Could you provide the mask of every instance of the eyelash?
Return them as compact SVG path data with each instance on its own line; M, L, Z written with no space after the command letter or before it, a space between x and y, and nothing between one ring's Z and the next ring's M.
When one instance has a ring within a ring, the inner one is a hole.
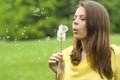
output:
M87 20L85 19L87 18L83 19L79 18L83 21ZM74 22L75 18L73 18L73 20Z
M82 19L80 20L85 21L87 19Z

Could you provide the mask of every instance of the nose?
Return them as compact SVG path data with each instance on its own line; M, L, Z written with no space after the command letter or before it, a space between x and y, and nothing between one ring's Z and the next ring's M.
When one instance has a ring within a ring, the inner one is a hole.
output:
M78 18L77 18L72 22L76 25L78 25Z

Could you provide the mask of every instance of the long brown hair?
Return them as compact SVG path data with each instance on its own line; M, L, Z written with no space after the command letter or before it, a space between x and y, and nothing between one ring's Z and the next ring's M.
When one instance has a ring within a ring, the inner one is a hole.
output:
M108 79L112 79L113 75L113 71L111 65L111 53L109 37L109 33L110 21L109 16L106 9L100 4L94 1L82 1L78 6L78 7L83 6L85 8L87 16L87 22L86 20L87 29L87 33L85 50L88 56L87 58L92 68L93 69L99 73L102 78L103 78L103 75L107 77ZM78 65L80 63L81 59L81 54L83 50L82 47L82 45L80 40L75 39L75 42L71 56L71 61L74 65Z

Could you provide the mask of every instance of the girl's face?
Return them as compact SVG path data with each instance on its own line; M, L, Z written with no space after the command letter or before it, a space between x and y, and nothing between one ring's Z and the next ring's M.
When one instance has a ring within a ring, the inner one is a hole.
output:
M87 34L86 20L87 19L86 16L86 12L84 7L80 6L76 11L74 15L73 28L73 34L76 39L82 40L86 38Z

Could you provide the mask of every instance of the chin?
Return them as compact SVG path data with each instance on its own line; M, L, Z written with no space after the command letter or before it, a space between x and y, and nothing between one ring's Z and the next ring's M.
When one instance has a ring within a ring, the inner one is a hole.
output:
M82 37L78 36L80 37L74 35L74 38L80 40L84 40L85 38L86 37Z
M81 40L83 38L77 37L79 36L74 36L75 39L80 39Z

